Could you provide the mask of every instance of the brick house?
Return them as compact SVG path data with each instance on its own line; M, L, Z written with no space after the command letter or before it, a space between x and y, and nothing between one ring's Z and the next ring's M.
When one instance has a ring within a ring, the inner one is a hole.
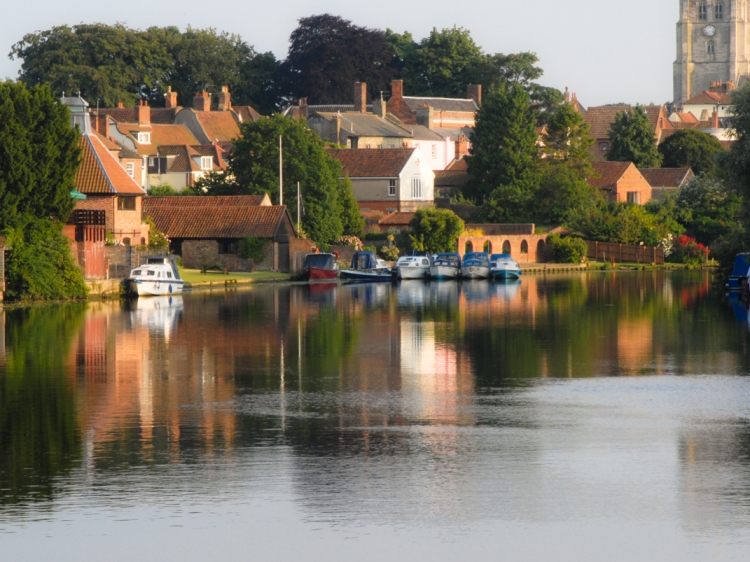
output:
M589 107L585 114L585 120L589 127L589 133L595 142L589 149L593 156L595 161L606 161L606 155L610 148L611 144L609 137L611 125L615 122L615 118L619 113L632 111L635 107L627 105L610 105L612 106ZM665 106L651 105L643 107L655 136L657 144L661 143L667 136L666 132L675 129L668 117Z
M593 187L599 188L605 196L608 202L623 202L644 205L652 198L652 189L649 183L632 162L594 162L593 167L598 177L590 178L586 181Z
M404 85L402 80L393 80L391 87L391 96L387 103L387 111L396 116L405 124L417 124L419 112L431 113L430 120L435 128L453 128L474 127L475 117L481 103L482 90L480 85L468 85L466 99L404 96Z
M656 169L641 168L639 171L649 183L652 189L652 198L658 199L662 199L669 193L675 193L685 186L689 180L695 177L691 168L654 168Z
M426 161L420 150L416 148L403 148L399 149L330 149L329 153L341 163L343 173L349 177L359 206L362 211L375 210L388 213L395 211L413 211L420 207L430 207L434 205L434 182L435 174Z

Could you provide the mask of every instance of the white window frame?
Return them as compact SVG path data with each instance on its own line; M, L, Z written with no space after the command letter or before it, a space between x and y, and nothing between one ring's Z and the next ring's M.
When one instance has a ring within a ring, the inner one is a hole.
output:
M138 132L137 137L139 145L140 144L147 145L151 144L150 135L150 133L146 132Z
M208 170L212 170L213 166L213 161L211 156L201 156L200 161L200 168L205 171Z
M388 196L391 197L395 197L396 195L396 179L389 179Z
M133 178L134 178L134 163L132 162L126 162L126 171L129 176Z
M633 204L639 205L640 203L640 192L636 191L634 192L627 192L627 202Z
M422 179L414 177L411 181L411 199L422 199Z

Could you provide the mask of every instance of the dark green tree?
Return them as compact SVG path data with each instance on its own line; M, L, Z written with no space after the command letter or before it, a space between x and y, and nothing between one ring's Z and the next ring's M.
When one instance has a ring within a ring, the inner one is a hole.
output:
M611 125L609 137L611 145L606 157L610 161L633 162L638 168L657 168L661 166L662 156L658 150L654 133L645 112L641 106L637 105L633 110L620 112L616 115L615 122Z
M676 206L680 211L682 221L686 228L687 234L705 245L710 246L719 238L727 234L736 226L739 221L742 198L734 192L727 189L721 181L705 177L699 177L691 180L680 190L676 198Z
M543 153L551 160L568 162L584 169L585 173L589 174L592 169L590 161L591 157L589 150L594 142L589 133L589 127L581 114L577 112L571 103L563 103L551 114L547 120L545 133L543 137Z
M276 81L280 98L288 102L307 96L310 103L319 104L341 103L351 99L353 84L358 81L367 83L370 92L385 91L392 79L396 77L396 60L383 31L357 26L340 17L324 14L299 19L299 24L290 37L290 46L286 60L281 63L278 69Z
M339 183L339 200L342 212L341 219L342 217L343 234L350 236L363 237L365 224L360 212L353 190L351 182L347 174Z
M659 145L658 149L663 157L662 166L666 168L683 167L691 167L696 176L705 175L712 178L715 174L716 163L715 156L723 151L723 147L718 139L702 131L691 129L683 129L675 132Z
M431 208L420 208L415 213L409 224L412 232L410 236L413 245L416 250L427 251L432 254L444 252L456 252L458 238L464 231L464 221L449 209Z
M499 222L511 222L527 218L538 186L538 165L539 159L534 115L528 95L519 85L511 84L491 90L477 114L475 128L471 138L472 146L467 162L470 179L463 194L478 203L485 203L483 219Z

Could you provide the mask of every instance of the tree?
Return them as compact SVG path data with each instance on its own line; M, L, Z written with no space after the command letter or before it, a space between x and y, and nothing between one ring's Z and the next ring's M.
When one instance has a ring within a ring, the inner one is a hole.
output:
M301 186L302 200L305 212L301 222L306 233L317 242L327 244L335 243L343 233L342 208L339 200L341 169L339 162L327 153L323 141L301 121L276 114L270 117L263 117L259 122L246 122L241 125L241 137L235 141L228 159L228 177L232 178L232 193L268 193L272 199L278 201L279 183L279 137L283 137L283 159L284 199L296 221L296 209L297 181Z
M543 224L558 225L565 224L572 215L595 207L604 202L600 190L589 185L581 169L566 161L545 160L540 166L540 173L539 188L533 203L533 211L530 218Z
M347 174L343 180L339 182L339 200L342 211L341 219L342 217L343 234L349 236L363 237L365 224L360 212L353 190L351 182Z
M353 25L351 21L327 14L300 18L298 27L292 32L287 59L280 64L276 77L279 96L288 102L304 97L309 98L310 103L323 104L341 103L342 98L350 100L353 84L358 81L367 83L371 92L385 91L396 74L395 58L383 31Z
M692 178L679 192L676 198L676 204L682 214L682 219L688 234L699 242L709 246L713 244L716 240L730 231L738 221L742 200L740 196L726 188L722 182L708 177Z
M616 115L615 122L611 125L609 137L611 145L606 157L610 161L633 162L638 168L657 168L661 166L662 157L657 148L655 136L646 114L642 107L638 105L632 110L620 112Z
M592 168L590 162L590 153L588 149L592 146L594 142L589 133L589 127L581 114L577 112L572 104L564 103L558 107L554 113L547 119L546 130L543 139L544 146L543 151L550 160L569 162L585 169L584 171L588 174Z
M658 149L663 158L662 166L666 168L679 167L691 167L696 176L705 175L714 178L716 165L715 156L723 151L723 147L718 139L702 131L691 129L683 129L675 132L659 145Z
M412 233L410 237L415 250L427 251L431 254L456 251L458 237L464 232L464 221L449 209L431 208L419 208L409 223Z
M80 162L79 133L70 126L70 114L68 108L57 101L47 85L29 89L21 83L0 82L0 182L0 230L17 225L28 217L53 218L64 224L76 203L69 194L75 187L74 179Z
M537 186L538 152L534 116L528 95L519 85L511 84L491 90L477 114L475 127L471 138L472 146L467 162L470 179L465 190L466 197L485 204L484 219L502 222L510 222L527 217Z

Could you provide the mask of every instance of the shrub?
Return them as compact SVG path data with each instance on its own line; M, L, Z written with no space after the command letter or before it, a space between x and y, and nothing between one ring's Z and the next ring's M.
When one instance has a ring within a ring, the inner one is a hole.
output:
M357 250L361 250L363 245L361 240L356 236L349 236L345 235L340 238L338 242L339 245L349 246L353 247Z
M145 220L150 229L150 232L148 248L150 250L167 250L169 246L170 241L156 226L151 217L147 216Z
M264 238L252 237L247 237L241 240L238 254L241 259L252 259L255 263L262 262L266 253L266 247L268 243L268 240Z
M464 230L464 221L449 209L427 208L419 208L409 223L412 233L410 236L414 250L425 250L432 254L443 252L455 251L458 238Z
M549 247L553 261L560 263L580 263L587 253L587 245L585 241L579 238L571 237L562 238L556 234L549 237Z
M361 249L364 251L368 251L377 252L377 250L375 246L365 246Z
M706 262L709 254L709 249L702 244L696 242L695 238L691 238L686 235L682 235L673 241L673 248L667 260L676 263L681 263L689 265L699 265Z

